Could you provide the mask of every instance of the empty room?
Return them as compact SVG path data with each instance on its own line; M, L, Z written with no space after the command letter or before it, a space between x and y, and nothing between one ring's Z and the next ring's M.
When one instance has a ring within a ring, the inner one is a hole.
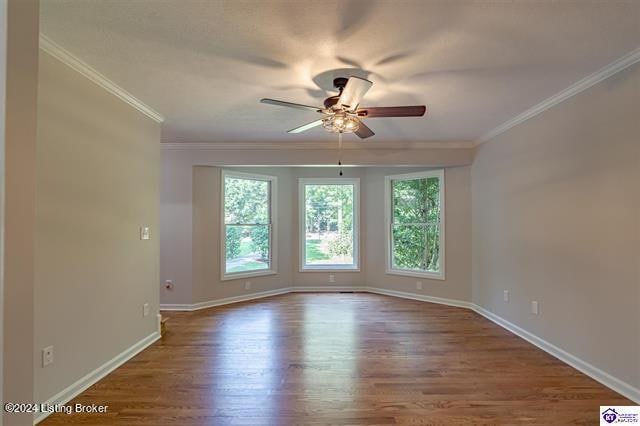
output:
M640 425L640 0L0 0L0 426L60 425L183 426L226 425Z

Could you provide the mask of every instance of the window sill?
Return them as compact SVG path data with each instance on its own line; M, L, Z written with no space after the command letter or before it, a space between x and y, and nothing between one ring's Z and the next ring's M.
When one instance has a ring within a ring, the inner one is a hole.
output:
M417 272L417 271L393 270L387 270L385 274L392 275L403 276L437 280L444 281L445 277L444 273Z
M223 275L221 278L221 281L226 281L240 279L245 278L265 276L273 275L277 274L277 270L263 270L259 271L251 272L246 272L230 274Z
M299 268L299 272L360 272L360 268L356 266L341 267L334 265L328 265L326 266L304 266Z

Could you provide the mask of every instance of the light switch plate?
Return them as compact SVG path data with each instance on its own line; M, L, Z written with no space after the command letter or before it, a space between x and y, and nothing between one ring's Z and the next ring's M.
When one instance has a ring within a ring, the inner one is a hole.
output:
M509 302L509 290L504 290L503 294L503 298L504 302Z
M423 285L422 281L416 281L416 289L421 290L423 289Z
M536 315L540 314L539 313L539 306L538 301L532 301L531 304L531 312Z
M140 227L140 240L150 240L150 227L149 225L145 225Z
M335 281L335 276L334 274L330 274L329 277L329 281L330 283L334 283Z
M49 346L42 349L42 366L45 367L53 363L54 362L53 347L54 346Z
M147 303L146 302L143 306L143 317L145 317L149 315L149 304Z

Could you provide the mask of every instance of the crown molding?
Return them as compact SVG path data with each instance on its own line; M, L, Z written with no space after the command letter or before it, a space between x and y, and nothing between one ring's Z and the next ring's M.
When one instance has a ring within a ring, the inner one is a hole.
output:
M576 95L619 72L632 65L640 61L640 47L595 72L580 80L563 90L559 92L491 130L473 142L476 146L492 139L502 133L527 120L566 100L571 97Z
M268 142L165 142L161 143L161 150L337 150L337 142L333 141L317 142ZM357 142L343 142L342 150L350 150L389 149L470 149L474 146L472 141L433 141L431 142L373 142L369 143Z
M56 43L44 34L40 33L39 38L39 45L40 49L54 57L86 77L109 92L144 114L156 122L161 123L164 121L164 117L159 113L144 103L84 62Z

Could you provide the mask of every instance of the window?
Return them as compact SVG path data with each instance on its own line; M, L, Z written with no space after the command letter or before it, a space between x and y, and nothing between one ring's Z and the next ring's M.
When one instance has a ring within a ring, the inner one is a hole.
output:
M275 225L272 220L275 215L275 208L273 202L276 192L276 178L271 176L255 175L222 170L222 234L221 267L223 280L253 276L272 274L276 272L275 261Z
M319 270L323 271L332 270L358 270L358 255L359 179L338 178L328 179L300 179L299 183L300 233L300 271Z
M444 170L439 170L386 177L387 252L387 273L393 274L440 279L444 279Z

